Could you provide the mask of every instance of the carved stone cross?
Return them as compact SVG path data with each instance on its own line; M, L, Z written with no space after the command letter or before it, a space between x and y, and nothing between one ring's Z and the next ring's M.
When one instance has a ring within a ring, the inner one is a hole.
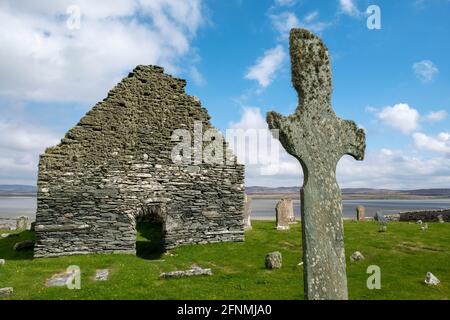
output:
M294 114L286 117L274 112L268 113L267 119L270 129L279 129L279 139L286 151L300 161L304 174L304 183L301 193L301 204L304 274L305 299L348 299L343 230L341 192L336 180L336 165L343 155L350 155L359 160L363 160L365 148L365 133L352 121L343 120L337 117L331 106L332 84L330 61L327 48L318 37L304 29L292 29L290 35L290 48L292 71L292 83L299 95L299 105Z

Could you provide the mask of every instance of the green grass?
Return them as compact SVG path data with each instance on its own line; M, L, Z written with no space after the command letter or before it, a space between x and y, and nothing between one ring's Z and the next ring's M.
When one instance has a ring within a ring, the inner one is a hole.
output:
M274 229L274 222L255 221L253 230L246 233L246 241L241 243L226 243L186 246L171 250L172 256L163 254L160 227L141 224L137 241L138 255L97 255L39 259L32 259L32 251L16 252L12 249L15 242L33 238L33 232L26 231L13 238L0 239L0 258L6 259L6 265L0 268L0 287L14 287L14 294L9 299L303 299L302 267L297 265L301 259L301 234L300 225L293 226L290 231L278 231ZM373 222L358 223L347 221L345 225L347 267L350 299L450 299L450 224L430 223L428 231L424 232L415 224L403 223L390 223L386 233L378 233L378 225ZM58 272L64 271L70 265L79 265L82 273L80 290L69 290L65 288L46 288L44 284L47 278ZM188 268L195 263L203 267L212 268L214 275L170 280L160 280L158 275L162 272ZM382 290L368 290L366 286L367 277L366 270L369 265L378 265L381 269ZM270 271L264 268L264 255L272 251L280 251L283 255L283 269ZM92 281L95 269L108 268L112 270L110 280L103 282ZM442 281L438 287L426 286L423 281L427 271L431 271ZM361 251L366 259L356 263L350 263L348 257L356 250Z

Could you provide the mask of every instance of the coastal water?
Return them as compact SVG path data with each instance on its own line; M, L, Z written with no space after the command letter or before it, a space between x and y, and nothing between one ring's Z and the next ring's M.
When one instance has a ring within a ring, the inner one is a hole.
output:
M374 216L377 211L387 214L396 213L404 211L424 210L433 209L443 209L450 208L450 199L424 199L419 200L343 200L343 212L345 217L355 217L356 206L361 205L365 206L366 212L366 216ZM34 220L36 209L36 197L0 197L0 218L11 217L17 217L21 215L27 215ZM253 199L252 204L252 217L262 217L266 218L275 217L275 207L278 200L272 199ZM296 216L300 216L300 201L294 199L294 211Z

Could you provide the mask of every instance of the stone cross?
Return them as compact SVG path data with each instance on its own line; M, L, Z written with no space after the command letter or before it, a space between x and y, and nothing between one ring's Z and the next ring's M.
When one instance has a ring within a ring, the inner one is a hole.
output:
M341 192L336 180L336 166L342 155L350 155L359 160L363 160L365 148L365 133L352 121L343 120L337 117L331 106L332 82L330 60L327 48L318 37L304 29L292 29L290 35L290 49L292 69L292 83L299 95L299 105L293 115L285 117L275 112L268 113L267 119L270 129L278 129L280 141L288 153L298 159L302 166L304 175L304 183L301 193L301 203L305 299L348 299L343 230Z

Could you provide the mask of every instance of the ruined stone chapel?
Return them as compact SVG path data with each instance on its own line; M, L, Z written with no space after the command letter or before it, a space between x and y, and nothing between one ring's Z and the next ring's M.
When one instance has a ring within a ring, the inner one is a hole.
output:
M164 245L167 250L178 245L227 241L243 241L244 229L242 218L244 202L244 167L235 160L221 164L178 164L172 161L171 153L176 144L171 137L175 129L185 129L192 133L196 122L201 122L204 130L212 127L207 110L202 107L198 99L185 93L185 81L165 74L162 68L155 66L139 66L109 92L107 97L92 108L65 136L57 146L49 148L40 156L38 179L38 204L35 229L36 233L35 257L44 257L96 253L136 253L136 222L142 218L159 222L163 225ZM223 148L227 151L227 144L223 141Z

